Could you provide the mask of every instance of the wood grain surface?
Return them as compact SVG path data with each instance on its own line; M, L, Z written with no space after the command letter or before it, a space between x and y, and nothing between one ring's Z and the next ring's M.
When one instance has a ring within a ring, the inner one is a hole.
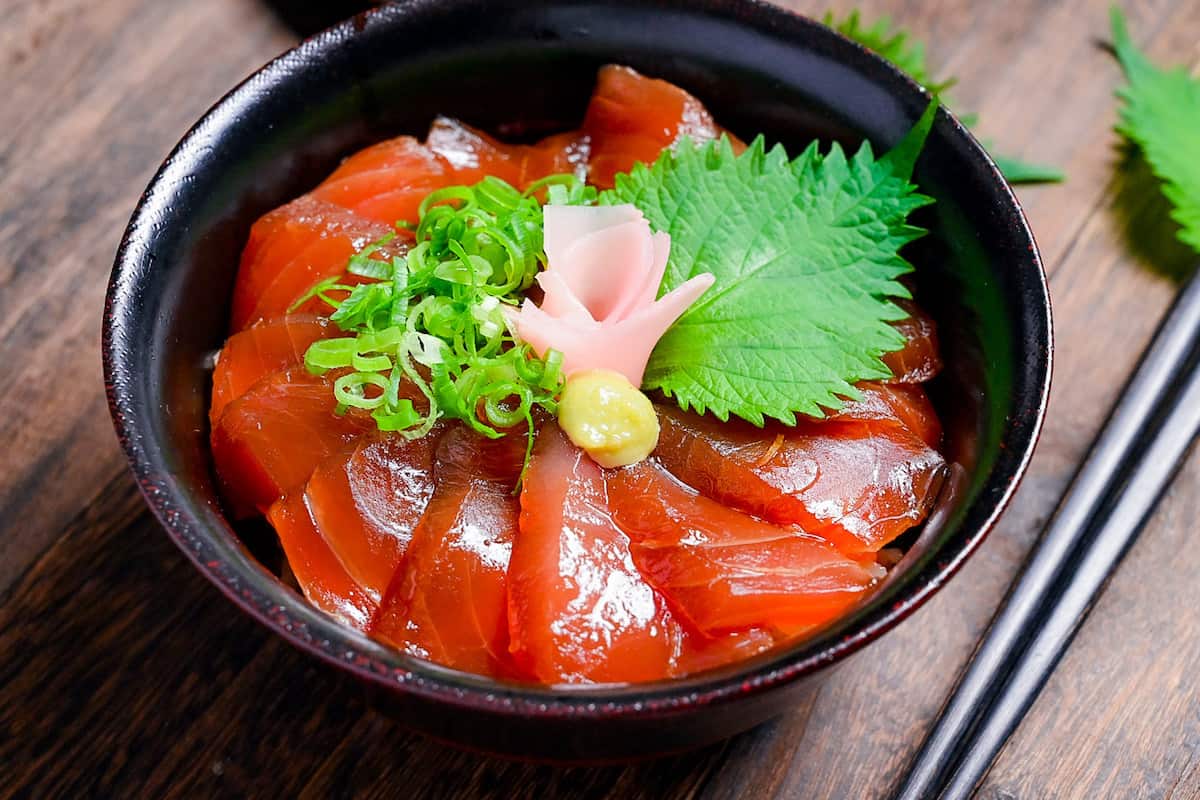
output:
M917 615L850 661L779 720L727 742L689 755L624 767L559 769L483 758L432 744L368 709L355 686L287 647L240 614L195 572L148 516L127 474L104 407L99 361L100 310L111 261L126 219L157 164L190 123L239 79L295 41L293 29L259 0L5 0L0 5L0 360L0 464L0 797L471 797L872 798L885 796L920 740L1175 289L1162 270L1179 259L1137 165L1124 169L1112 130L1117 67L1099 45L1107 34L1107 0L863 0L868 16L887 12L928 42L932 62L961 79L951 96L956 109L980 112L979 133L1006 153L1063 166L1068 183L1020 190L1051 274L1058 347L1050 418L1032 469L1003 523L959 576ZM979 792L982 798L1200 798L1200 549L1189 545L1200 514L1200 464L1193 456L1106 592L1056 674ZM1136 40L1158 58L1195 67L1200 61L1200 0L1125 1ZM819 16L825 3L793 0L788 6Z

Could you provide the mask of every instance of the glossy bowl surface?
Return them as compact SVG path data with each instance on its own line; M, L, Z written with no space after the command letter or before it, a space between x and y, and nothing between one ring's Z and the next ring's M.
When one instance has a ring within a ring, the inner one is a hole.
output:
M320 34L266 66L220 101L184 138L146 189L120 246L107 297L103 346L108 398L118 435L150 507L183 551L235 604L299 648L365 681L378 700L416 729L465 746L536 758L597 761L645 756L701 745L752 726L782 711L806 681L890 629L939 589L994 525L1028 463L1042 421L1049 384L1051 349L1049 302L1039 255L1017 202L990 159L958 121L940 111L915 179L937 202L917 219L933 232L913 248L920 300L939 320L948 368L931 389L948 431L947 454L962 466L957 483L891 580L856 612L807 642L711 673L658 684L552 689L503 684L402 656L319 614L264 566L259 531L231 528L215 491L207 442L208 358L223 340L238 255L255 218L312 187L347 153L391 135L423 132L435 113L448 114L507 137L530 137L578 124L598 66L615 61L679 84L707 103L717 120L745 138L759 132L794 149L815 136L854 145L866 138L880 150L898 141L930 101L923 91L885 62L812 21L752 0L659 1L631 0L417 0L380 8Z

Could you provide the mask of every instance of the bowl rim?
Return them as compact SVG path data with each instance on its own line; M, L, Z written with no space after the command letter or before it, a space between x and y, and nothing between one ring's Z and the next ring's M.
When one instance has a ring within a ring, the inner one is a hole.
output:
M1032 233L1019 202L992 159L957 118L943 107L938 113L969 146L967 151L986 180L997 187L1007 222L1029 242L1028 263L1022 266L1022 294L1031 296L1033 329L1036 335L1018 355L1036 354L1035 383L1015 399L1017 412L1006 422L1005 437L1015 432L1020 453L1009 474L987 479L1001 484L980 503L991 506L982 522L944 559L930 560L911 581L911 589L889 606L854 614L853 625L839 623L818 637L716 670L686 677L646 683L563 687L504 683L405 656L314 610L300 594L286 587L250 557L228 561L233 529L215 530L197 517L189 500L190 489L175 481L163 464L158 442L148 442L139 419L146 403L136 397L131 377L139 368L124 350L117 328L140 311L139 281L151 268L148 243L155 237L153 221L170 204L179 184L178 165L261 95L264 86L310 67L373 25L403 24L406 17L430 10L434 0L412 0L368 10L306 39L257 70L212 105L174 147L141 196L119 246L106 295L102 329L102 349L106 396L120 445L151 511L197 569L238 607L297 648L376 686L466 708L521 716L597 718L670 715L781 687L846 657L883 635L918 609L952 577L996 525L1025 474L1042 429L1049 396L1053 357L1051 306L1045 271ZM771 30L772 34L796 41L817 36L855 61L855 66L888 90L930 100L926 91L889 62L814 20L761 0L691 0L686 11ZM437 13L451 13L478 0L436 0ZM590 6L627 6L627 0L587 0ZM536 0L541 6L572 4L579 0Z

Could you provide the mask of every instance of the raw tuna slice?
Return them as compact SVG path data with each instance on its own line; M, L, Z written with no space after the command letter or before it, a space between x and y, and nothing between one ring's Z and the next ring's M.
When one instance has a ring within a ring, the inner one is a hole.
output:
M723 423L710 416L684 412L672 405L658 405L660 436L654 455L675 476L706 496L777 523L819 526L816 518L809 512L802 499L788 495L757 472L757 467L768 462L783 446L788 431L782 427L772 435L734 419Z
M286 315L294 303L320 281L344 273L350 257L367 245L378 240L392 229L388 226L362 217L338 206L307 195L263 216L252 227L248 244L243 252L234 292L231 315L231 330L236 332L256 321ZM401 245L381 250L377 257L386 258L404 249Z
M933 379L942 369L936 324L933 319L913 302L901 300L897 303L910 312L910 316L894 324L906 337L906 345L903 349L885 355L882 360L892 370L894 377L887 382L896 383L919 383Z
M799 422L795 427L771 426L765 431L735 420L723 423L708 415L695 415L664 406L659 408L661 433L656 455L674 475L708 497L778 524L796 524L831 541L851 556L875 551L924 519L940 485L945 462L936 451L888 412L875 420L853 419ZM868 403L859 403L857 412L866 416ZM874 403L891 408L885 399L876 397Z
M552 136L534 145L507 145L455 120L439 117L434 122L424 144L409 135L382 142L350 157L311 194L314 198L341 206L367 218L391 225L399 221L417 222L420 204L431 191L451 185L475 183L490 174L521 188L547 175L565 172L582 172L587 159L587 141L574 132Z
M266 514L278 535L292 571L305 595L314 606L365 633L376 608L376 603L350 576L315 528L302 494L297 492L275 502Z
M608 512L604 476L600 467L567 439L555 423L547 422L539 432L534 454L522 485L520 526L509 569L508 617L513 656L528 673L544 683L645 681L666 677L676 669L674 662L683 635L662 600L638 573L631 558L628 538L614 525ZM691 668L704 668L699 660Z
M426 144L431 150L450 164L456 172L456 183L473 183L489 175L499 178L521 189L548 175L563 173L582 173L588 157L588 141L576 132L553 135L533 145L512 145L502 143L484 133L453 119L439 117L432 123Z
M435 488L415 530L400 568L390 583L372 627L372 634L396 647L444 665L479 674L512 676L506 609L506 574L518 523L518 503L513 491L524 455L524 438L513 435L489 441L460 426L451 429L439 442L434 469Z
M417 222L419 204L432 190L460 182L456 170L443 158L411 136L401 136L375 145L351 156L312 193L314 197L349 209L367 218L391 225L401 220Z
M546 137L532 146L522 146L519 152L520 171L517 186L524 189L541 178L556 174L573 174L582 179L586 178L587 164L590 153L590 141L579 132L573 131Z
M317 529L352 577L378 603L398 567L433 491L433 469L434 454L440 435L440 428L419 439L409 440L393 433L364 437L352 452L335 454L321 463L309 478L304 495Z
M353 411L340 416L335 413L337 403L332 391L332 376L314 377L300 367L271 374L226 407L211 435L212 452L223 491L236 518L264 511L279 498L301 488L319 463L333 453L351 448L354 439L376 427L371 416Z
M448 165L429 148L412 136L399 136L367 147L345 158L338 167L321 185L331 190L339 181L359 175L400 171L410 175L433 176L441 175L447 172ZM330 197L330 202L337 202Z
M633 561L650 584L665 597L673 612L692 628L710 635L747 628L765 628L785 637L799 634L846 612L875 582L877 574L820 539L796 529L773 525L726 507L683 486L651 460L610 473L609 504L615 521L630 536Z
M843 407L829 416L829 420L856 421L864 423L873 430L885 431L900 426L910 431L932 448L938 448L942 437L941 423L923 388L917 384L894 383L865 383L858 386L863 396L860 400L845 401Z
M809 529L837 544L846 554L859 555L876 551L926 518L944 476L944 459L911 432L899 428L877 431L861 424L829 422L802 425L786 436L778 454L754 470L769 484L804 503L819 525Z
M777 645L777 638L764 628L752 628L719 635L715 638L686 632L673 671L673 676L684 676L745 660L768 650ZM795 635L802 633L806 629L798 628Z
M663 151L686 136L696 143L712 140L722 133L702 104L687 92L665 81L644 77L628 67L609 65L600 70L596 87L586 112L581 132L590 139L589 182L603 188L611 188L618 173L628 172L636 162L653 163Z
M213 390L210 411L210 423L215 425L226 405L239 397L260 380L272 373L302 363L304 354L311 344L320 339L341 335L340 330L325 318L306 314L296 314L259 322L230 337L218 355L213 374Z

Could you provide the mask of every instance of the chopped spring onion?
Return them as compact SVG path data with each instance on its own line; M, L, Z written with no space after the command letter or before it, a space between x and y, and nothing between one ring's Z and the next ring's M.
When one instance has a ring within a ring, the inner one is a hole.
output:
M320 282L293 306L317 297L334 309L330 319L350 336L316 341L307 351L303 362L311 373L346 370L333 383L339 407L369 410L381 431L394 431L412 439L425 435L440 418L456 418L492 439L521 426L527 435L527 461L533 444L533 414L535 407L554 413L563 382L561 354L552 350L543 360L514 338L504 320L503 307L518 305L545 262L541 196L554 204L593 204L597 192L569 174L543 178L524 192L492 176L472 186L452 186L432 192L421 204L417 224L399 223L396 231L370 244L350 259L346 272L360 280L351 283L344 275Z

